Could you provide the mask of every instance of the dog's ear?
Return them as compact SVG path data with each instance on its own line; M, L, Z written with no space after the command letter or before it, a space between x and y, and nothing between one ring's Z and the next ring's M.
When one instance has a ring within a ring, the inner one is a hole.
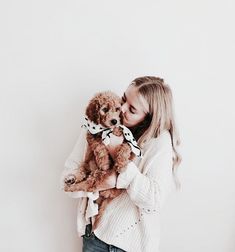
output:
M97 124L101 123L99 121L99 112L100 108L99 104L97 100L93 98L88 105L87 109L86 110L86 115L88 116L89 120L90 120L96 124Z

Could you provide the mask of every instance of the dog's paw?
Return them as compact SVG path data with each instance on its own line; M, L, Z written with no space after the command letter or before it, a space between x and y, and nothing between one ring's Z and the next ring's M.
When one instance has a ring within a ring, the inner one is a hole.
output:
M67 185L71 185L74 184L76 180L76 176L72 174L70 174L64 179L64 183Z

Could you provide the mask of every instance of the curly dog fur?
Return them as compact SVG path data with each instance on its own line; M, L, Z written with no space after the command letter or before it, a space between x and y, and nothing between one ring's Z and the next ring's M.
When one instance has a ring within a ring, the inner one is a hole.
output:
M78 170L78 172L73 179L69 179L65 180L65 191L85 191L94 192L113 171L119 172L125 168L130 160L132 160L135 156L127 142L123 141L124 142L115 148L115 156L114 160L110 157L108 150L102 140L102 133L92 134L88 131L86 137L88 144L86 152L85 159L81 164ZM112 128L113 130L113 134L117 136L123 136L122 128L118 126L122 123L121 100L117 95L110 91L98 93L91 99L86 109L86 114L89 120L96 124L100 124L105 127ZM99 212L95 219L95 223L91 229L95 230L108 203L113 199L121 194L125 190L123 189L111 188L113 189L104 190L99 192L99 197L96 201L99 207Z

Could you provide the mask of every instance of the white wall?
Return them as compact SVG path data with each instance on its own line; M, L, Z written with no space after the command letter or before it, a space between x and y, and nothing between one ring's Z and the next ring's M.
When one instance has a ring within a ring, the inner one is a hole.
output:
M213 1L206 0L190 1L183 0L175 1L115 1L43 0L39 1L21 0L9 0L0 2L0 86L0 149L1 153L0 166L0 195L1 199L0 232L0 250L6 252L80 252L81 240L76 233L76 200L67 197L59 188L59 179L65 160L71 151L78 136L83 110L88 100L96 91L110 89L121 94L134 77L145 75L157 75L163 77L172 88L175 100L175 109L182 141L181 152L183 159L179 174L182 184L182 191L170 197L166 205L162 220L162 231L161 246L162 252L235 252L234 234L235 230L235 201L234 132L235 124L234 101L234 60L235 56L234 15L234 2L229 0Z

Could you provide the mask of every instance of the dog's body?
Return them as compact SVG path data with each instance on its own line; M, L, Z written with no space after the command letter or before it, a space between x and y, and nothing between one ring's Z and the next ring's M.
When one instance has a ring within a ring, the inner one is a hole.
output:
M107 92L97 93L89 103L86 112L87 117L86 119L95 124L94 128L98 126L111 129L110 133L123 139L122 143L115 147L115 154L113 160L111 157L102 138L104 130L95 134L91 134L88 130L86 140L87 138L88 147L86 151L85 159L80 166L78 172L74 178L65 180L65 191L83 191L94 192L105 180L109 175L115 171L119 173L123 169L127 166L128 162L134 158L135 156L129 144L123 138L123 129L118 125L122 125L121 104L121 100L118 96L108 90ZM113 188L99 192L99 197L96 201L99 206L99 212L96 217L95 222L92 228L94 230L97 226L104 210L108 203L123 192L123 189Z

